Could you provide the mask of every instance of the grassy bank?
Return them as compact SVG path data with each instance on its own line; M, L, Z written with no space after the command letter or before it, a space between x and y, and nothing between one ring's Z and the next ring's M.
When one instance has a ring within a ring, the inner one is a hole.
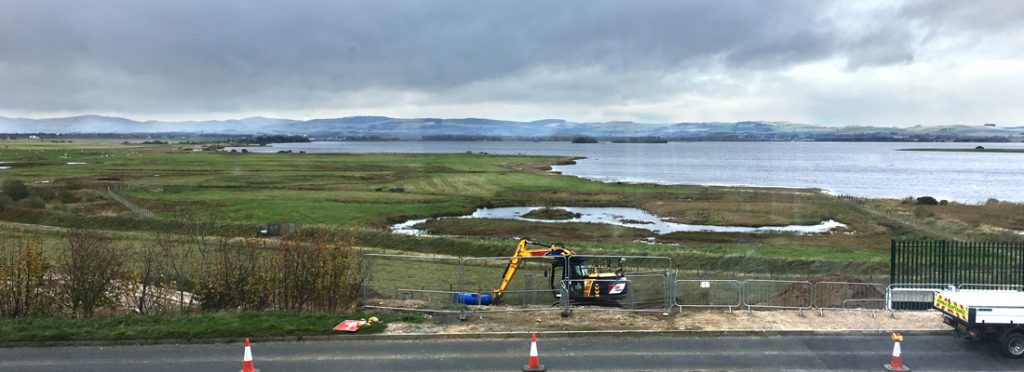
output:
M95 341L173 339L231 338L324 335L339 333L331 329L345 319L358 319L376 315L383 320L383 324L365 326L359 330L360 334L382 332L390 321L421 322L422 318L415 314L372 314L358 313L345 315L329 314L302 314L271 312L245 312L241 313L215 313L175 316L127 316L91 319L25 318L11 319L0 319L0 341L15 342L78 341L82 340Z

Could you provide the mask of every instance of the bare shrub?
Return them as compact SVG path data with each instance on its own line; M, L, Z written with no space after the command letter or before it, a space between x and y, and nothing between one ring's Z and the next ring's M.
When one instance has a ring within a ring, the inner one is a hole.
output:
M199 289L201 307L205 310L237 309L254 310L265 309L268 305L272 290L270 279L270 266L262 257L262 251L266 251L266 241L259 239L221 238L204 253L201 273L202 279Z
M50 264L42 253L40 240L27 238L23 230L18 230L15 238L0 242L0 316L7 317L15 317L41 315L45 315L53 311L56 304L53 297L52 281L47 278L47 273L50 268Z
M364 284L357 253L354 249L354 237L322 231L307 234L300 231L292 236L282 239L275 250L272 270L276 275L276 306L283 309L301 312L310 310L335 312L352 309Z
M111 295L115 282L128 279L127 270L127 254L112 242L109 237L90 231L73 229L65 233L65 245L61 248L57 272L60 277L60 287L77 317L86 318L91 317L99 306L116 303Z
M150 314L163 310L166 304L165 298L168 291L167 284L163 274L165 266L165 261L161 247L157 245L142 244L144 245L134 247L131 268L131 279L127 282L125 297L134 311L140 314Z
M166 290L174 293L177 312L183 313L194 309L198 306L192 293L198 289L196 277L198 267L193 261L196 254L196 245L189 243L194 240L186 236L164 232L160 232L155 236L156 247L159 251L158 259L160 263L163 283Z

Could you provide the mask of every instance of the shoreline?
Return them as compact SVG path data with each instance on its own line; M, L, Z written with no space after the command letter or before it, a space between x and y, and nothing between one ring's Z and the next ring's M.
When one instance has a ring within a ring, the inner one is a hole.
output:
M990 153L1024 153L1024 149L993 148L992 149L984 148L979 149L977 148L904 148L897 151L906 151L929 152L967 152Z
M909 197L931 196L937 199L968 205L981 205L994 196L983 199L967 199L951 197L937 193L931 193L896 195L869 195L840 191L818 186L801 186L759 185L744 183L695 183L664 181L615 176L584 176L568 171L568 167L577 166L579 161L596 161L596 158L577 155L556 155L521 153L509 154L498 152L475 151L457 152L424 152L390 151L351 152L343 151L310 151L303 155L318 155L337 154L342 155L373 154L411 156L438 154L469 154L473 155L519 157L525 156L536 157L567 158L565 162L556 162L549 165L547 172L553 174L573 177L585 180L609 184L703 187L730 189L749 192L768 191L784 191L797 193L818 194L834 197L849 197L880 200L899 200ZM983 152L972 149L952 149L930 148L926 149L904 148L895 151L927 151L931 150L949 152ZM274 148L275 143L260 148L268 150L250 152L269 154L275 153ZM314 141L310 143L343 143L347 142L364 143L361 141ZM1010 152L1019 152L1024 153L1024 149L1004 149ZM226 147L220 152L227 152L230 148L240 149L244 147ZM996 198L1001 201L1020 202L1016 200Z

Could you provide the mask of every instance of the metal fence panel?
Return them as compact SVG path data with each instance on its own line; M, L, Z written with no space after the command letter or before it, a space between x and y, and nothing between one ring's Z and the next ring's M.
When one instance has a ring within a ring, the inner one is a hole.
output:
M463 306L453 302L452 298L458 290L456 284L462 267L461 260L455 257L415 255L391 255L370 254L362 256L366 277L362 299L365 308L447 313L460 313Z
M674 304L679 307L716 308L736 308L743 305L743 283L737 280L710 280L700 279L692 280L676 280L675 300Z
M752 279L743 281L743 305L750 310L754 308L799 309L810 309L812 305L812 284L807 281L773 280L756 280Z
M477 305L469 302L466 311L472 313L528 311L560 311L561 278L551 278L550 270L554 262L560 261L563 266L567 258L555 256L539 256L537 257L521 257L515 275L505 288L500 298L494 305ZM467 257L462 260L463 268L462 280L456 287L462 293L485 294L494 294L502 279L502 275L510 263L510 257Z
M628 281L626 297L613 303L578 300L569 301L573 311L624 311L647 312L670 312L674 304L674 272L671 259L667 257L655 256L622 256L600 255L578 255L573 257L584 259L589 265L608 267L613 267L621 264L621 270L617 269ZM578 286L585 284L586 279L570 279L565 281L567 290L577 294ZM600 283L609 283L617 280L609 279L602 279L594 281Z
M885 309L886 286L882 284L854 282L831 282L823 281L813 283L813 307L820 309L857 309L880 310Z
M946 290L955 287L949 284L935 283L895 283L889 285L886 290L886 309L891 310L930 310L934 297L934 292L940 290Z

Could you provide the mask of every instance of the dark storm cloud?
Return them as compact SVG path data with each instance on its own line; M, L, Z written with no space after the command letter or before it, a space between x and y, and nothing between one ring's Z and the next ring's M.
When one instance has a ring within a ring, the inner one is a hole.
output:
M685 91L689 83L674 85L663 77L709 67L740 72L773 71L797 64L846 57L851 68L913 61L915 41L905 25L904 16L925 24L933 18L957 28L956 5L911 4L907 9L884 9L867 15L878 25L865 33L835 21L834 4L822 1L518 1L500 2L454 1L161 1L111 0L107 1L4 1L0 7L0 100L0 111L26 112L93 111L148 115L217 112L287 111L352 107L379 91L385 101L389 92L414 92L418 105L449 100L495 100L511 103L533 102L537 96L556 101L601 103L600 97L641 99ZM559 94L534 94L542 87L558 90ZM623 88L615 94L600 94L593 89L608 89ZM565 77L588 80L566 87Z

